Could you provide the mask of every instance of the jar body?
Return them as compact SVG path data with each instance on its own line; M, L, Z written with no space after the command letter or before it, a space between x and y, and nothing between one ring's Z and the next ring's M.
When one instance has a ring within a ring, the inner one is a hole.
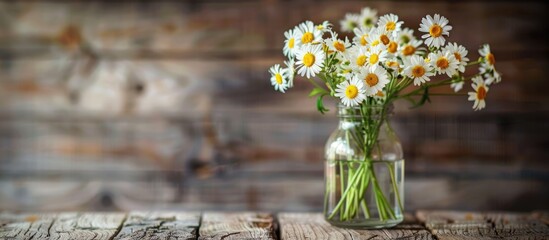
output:
M338 127L330 136L325 146L325 188L324 211L325 219L333 225L342 227L357 228L381 228L394 226L403 221L404 187L404 161L400 141L389 123L387 111L380 108L373 109L372 114L356 114L366 110L346 109L340 106L339 113L340 121Z

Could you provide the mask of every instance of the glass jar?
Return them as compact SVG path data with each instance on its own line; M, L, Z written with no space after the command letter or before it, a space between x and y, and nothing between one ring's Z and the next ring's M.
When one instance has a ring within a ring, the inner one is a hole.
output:
M403 221L404 187L404 164L402 148L400 141L389 123L389 117L392 113L393 106L389 105L385 107L377 105L354 107L346 107L339 104L338 109L339 123L337 129L330 136L325 147L325 186L324 215L326 220L333 225L341 227L356 228L381 228L394 226Z

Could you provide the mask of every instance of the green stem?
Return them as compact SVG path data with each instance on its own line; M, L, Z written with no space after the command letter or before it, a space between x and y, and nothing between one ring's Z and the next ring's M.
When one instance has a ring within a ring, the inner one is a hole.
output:
M345 177L343 166L344 163L342 161L338 161L338 163L340 170L339 178L340 186L340 192L342 192L344 188L344 180L343 180ZM339 203L337 204L341 203L341 202L343 198L343 194L341 199L340 197ZM340 220L344 220L341 218L343 217L341 213L340 215Z
M368 171L363 179L363 187L361 190L362 196L361 205L363 209L364 212L365 210L365 216L366 218L370 218L370 214L369 209L366 202L366 199L364 198L367 192L370 181L368 180L370 179L368 173Z
M394 174L394 170L393 166L389 163L387 163L388 166L391 179L392 187L393 185L393 190L395 193L397 200L399 208L400 208L400 212L403 213L403 205L401 201L399 188L397 188L396 181Z
M313 80L313 78L307 78L311 84L313 84L315 87L323 90L327 93L329 93L329 91L327 90L316 82L316 81Z
M382 221L386 219L385 213L382 207L381 206L382 203L381 202L377 191L374 186L373 187L372 185L375 196L376 206L378 210L379 216Z
M350 196L346 198L345 211L344 210L345 215L344 219L348 219L351 212L350 210L351 206L351 204L350 204L355 193L355 189L350 187L351 176L354 176L353 170L351 166L351 162L347 161L349 162L346 162L347 168L347 177L348 175L347 182L347 188L351 191L349 192Z
M430 96L466 96L469 94L461 93L429 93ZM422 95L422 93L415 93L417 94L413 94L416 95Z
M480 64L482 61L481 60L477 60L477 61L470 62L467 64L465 65L467 66L471 66L476 64Z
M377 195L379 199L379 201L383 206L380 208L386 208L386 211L387 209L389 214L394 220L395 216L394 213L392 209L388 203L380 187L376 176L373 167L371 171L373 184L375 190L378 194Z
M333 217L341 207L342 206L344 201L347 197L353 185L354 186L356 183L356 181L364 169L363 167L364 165L365 164L361 164L359 168L352 178L351 181L352 182L347 183L347 187L344 192L338 203L328 218L329 219L333 218ZM341 219L341 214L340 217Z

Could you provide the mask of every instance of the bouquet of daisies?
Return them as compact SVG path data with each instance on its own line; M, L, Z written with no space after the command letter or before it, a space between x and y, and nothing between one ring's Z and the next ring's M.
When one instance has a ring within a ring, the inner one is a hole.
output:
M322 113L329 111L323 105L323 98L330 97L337 99L346 107L355 107L362 110L372 106L380 106L384 109L398 99L404 99L410 101L414 107L420 106L431 100L430 95L468 95L468 100L473 101L473 110L485 109L485 101L490 85L501 82L501 77L495 68L495 58L488 45L483 45L478 51L480 55L477 61L470 61L467 49L462 45L447 42L451 29L448 19L438 14L428 15L423 18L419 27L420 38L414 37L414 30L405 27L396 14L387 14L377 18L377 12L367 7L358 14L347 14L341 22L341 30L348 33L343 37L333 30L332 25L326 21L318 25L308 20L284 33L285 39L282 53L288 58L283 67L277 64L270 68L271 82L275 89L283 93L293 87L298 75L311 83L313 88L309 95L317 98L317 109ZM379 126L362 126L362 135L366 138L376 137ZM367 156L361 161L371 161L369 155L376 141L361 141ZM444 86L450 86L456 93L433 93L432 89ZM478 72L470 76L464 76L466 68L478 64ZM472 89L467 94L461 93L464 83L471 83ZM375 121L367 121L363 124L382 124L383 118ZM354 216L348 210L343 216Z
M317 25L310 21L304 22L284 33L285 37L283 52L288 59L283 67L277 64L270 68L271 82L276 91L284 92L293 86L296 75L307 78L314 87L310 95L321 99L326 96L339 98L345 106L355 106L372 101L379 101L386 104L400 98L411 101L415 105L425 104L430 89L448 85L458 93L466 82L471 80L473 91L468 93L470 101L474 101L473 109L478 110L485 108L485 98L490 85L501 81L501 77L495 68L495 58L488 44L484 45L479 49L480 57L477 61L469 62L468 49L456 43L445 43L452 28L446 18L437 14L424 17L420 25L421 39L416 38L412 29L402 27L403 23L396 14L387 14L377 19L377 11L365 7L360 14L348 14L341 22L341 30L345 32L353 31L354 35L352 39L340 38L327 21ZM462 76L467 66L480 65L478 73L468 77ZM448 76L446 80L430 81L438 75ZM327 111L319 100L318 109L322 113ZM412 84L420 88L403 93ZM420 95L420 100L412 98Z

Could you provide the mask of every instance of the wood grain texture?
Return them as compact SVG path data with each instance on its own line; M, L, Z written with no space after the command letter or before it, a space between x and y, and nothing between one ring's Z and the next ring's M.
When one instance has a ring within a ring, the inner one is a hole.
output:
M324 220L322 214L318 213L280 213L278 216L280 227L280 239L287 239L295 240L306 239L391 239L434 239L432 235L422 226L411 221L406 221L396 227L388 229L368 230L357 230L334 227Z
M175 212L131 212L124 223L122 228L118 234L113 239L120 240L147 239L164 239L177 240L196 239L200 218L200 213Z
M77 239L82 240L92 240L111 239L120 229L125 216L123 213L63 213L59 215L49 231L51 240Z
M547 239L549 236L549 227L539 220L533 217L532 214L506 213L487 213L447 211L418 211L416 215L418 219L424 223L438 239L538 239Z
M207 212L203 214L201 224L199 231L199 239L249 239L276 239L273 214L267 213L241 212L235 213Z
M2 213L0 216L0 239L41 239L49 237L49 229L52 225L55 219L55 214L20 214Z

